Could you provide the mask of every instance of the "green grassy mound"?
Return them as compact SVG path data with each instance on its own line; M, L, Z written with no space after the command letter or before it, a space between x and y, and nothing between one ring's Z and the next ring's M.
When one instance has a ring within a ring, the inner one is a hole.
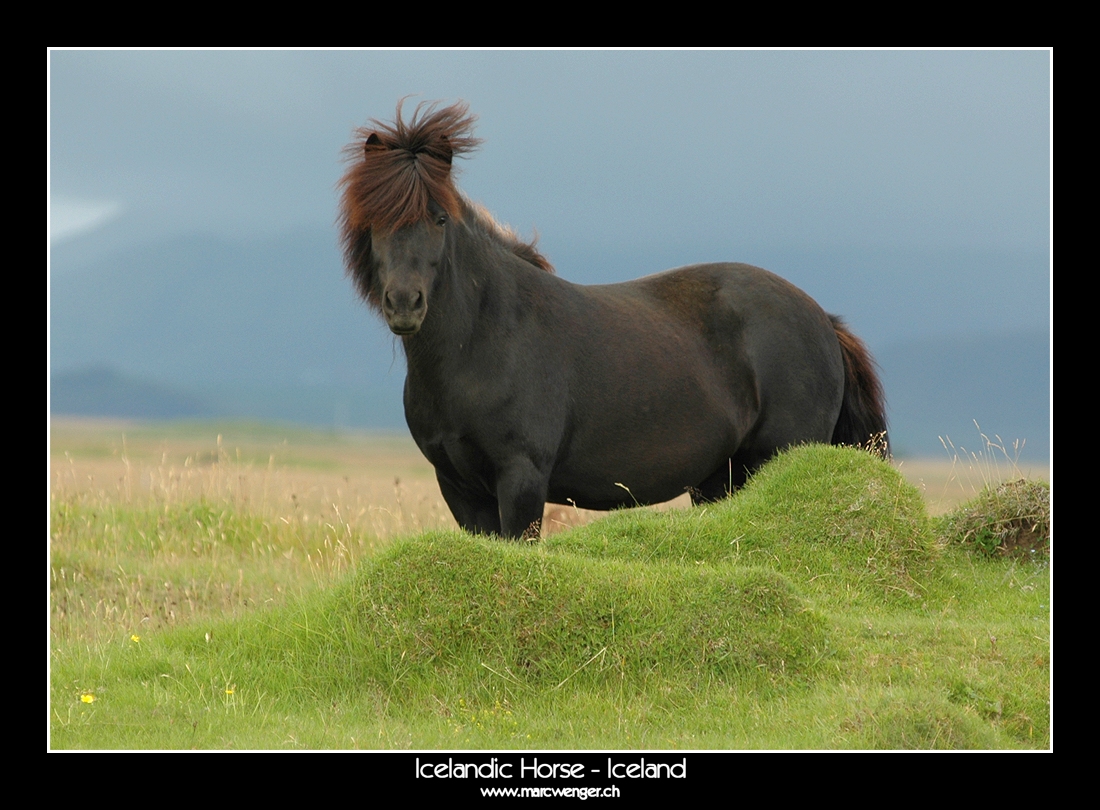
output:
M851 600L911 597L917 592L914 577L928 568L936 554L926 510L918 492L890 465L867 453L845 448L818 445L794 448L763 467L735 497L702 508L658 513L625 512L550 539L548 547L590 556L642 560L666 560L762 566L787 574L810 592L841 595Z
M277 631L265 638L259 633L253 646L257 652L275 649L316 682L325 681L342 690L370 683L399 693L410 679L426 682L442 679L540 689L623 680L640 685L649 677L743 677L767 680L805 676L826 652L825 621L811 610L781 575L760 569L713 570L609 561L598 562L452 533L438 533L402 543L362 570L317 613L321 629L295 639L292 655Z
M442 531L405 539L361 563L351 575L273 610L249 610L235 619L205 619L145 637L104 644L58 646L53 662L51 743L56 747L769 748L984 748L1044 746L1049 722L1049 581L1034 568L936 545L920 496L887 464L855 449L803 446L779 456L728 502L675 512L627 511L532 546ZM197 527L196 543L209 534L212 517L174 522L172 532Z

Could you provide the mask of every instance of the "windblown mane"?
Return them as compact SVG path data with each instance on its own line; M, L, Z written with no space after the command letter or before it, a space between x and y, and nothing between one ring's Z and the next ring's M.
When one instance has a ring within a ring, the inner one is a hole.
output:
M390 233L429 217L429 202L434 201L454 219L461 220L465 211L470 211L488 237L505 246L518 257L546 271L553 272L552 264L535 249L535 240L526 243L511 229L496 222L488 212L466 200L453 183L452 159L474 150L481 141L471 135L476 117L468 114L468 107L463 101L437 110L434 102L418 105L409 121L403 120L401 110L403 101L398 103L393 125L372 119L370 125L356 130L356 140L343 150L349 167L339 182L343 192L339 220L346 263L363 296L373 303L369 269L370 235L372 231Z
M554 273L553 266L546 257L539 252L536 246L538 240L537 235L529 241L525 241L511 226L498 222L485 207L465 199L464 202L473 221L485 234L488 238L499 243L516 256L547 272Z

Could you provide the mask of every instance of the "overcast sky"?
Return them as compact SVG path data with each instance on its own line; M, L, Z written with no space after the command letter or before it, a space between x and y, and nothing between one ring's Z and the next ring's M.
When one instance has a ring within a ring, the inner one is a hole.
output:
M992 306L1016 319L1047 290L1051 200L1051 53L1032 51L217 51L54 51L49 54L49 183L54 244L72 246L108 230L117 244L173 234L203 232L239 238L334 227L341 149L369 118L392 119L397 101L468 101L485 144L461 165L460 188L525 234L537 229L544 249L564 277L583 282L615 280L695 260L761 260L785 251L848 257L860 252L951 254L944 277L969 273L966 254L982 254L970 290L988 287ZM869 284L903 288L894 297L934 296L940 281L906 291L912 266L885 260ZM599 256L654 256L661 266L601 270ZM846 301L823 303L845 312Z

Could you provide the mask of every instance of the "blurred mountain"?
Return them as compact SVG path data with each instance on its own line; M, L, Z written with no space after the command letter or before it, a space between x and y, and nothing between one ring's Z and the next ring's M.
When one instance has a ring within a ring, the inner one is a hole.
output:
M379 320L358 300L344 274L333 231L326 230L235 242L203 235L172 238L123 249L99 243L87 259L68 245L54 251L50 290L51 337L50 356L54 385L60 385L52 407L55 413L99 413L109 387L117 398L126 398L137 381L180 393L178 408L189 409L188 401L201 402L203 413L361 426L403 427L400 397L404 373L400 348ZM76 383L84 374L96 377L100 393ZM77 397L80 391L89 392L86 405ZM162 415L157 407L147 411L150 418Z
M123 375L109 367L100 366L51 376L51 409L53 413L70 415L122 417L152 419L211 416L213 412L209 405L188 391Z

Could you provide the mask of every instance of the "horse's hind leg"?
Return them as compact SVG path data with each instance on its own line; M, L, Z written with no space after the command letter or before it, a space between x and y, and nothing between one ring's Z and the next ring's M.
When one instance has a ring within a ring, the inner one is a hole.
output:
M744 466L736 460L731 458L721 467L709 476L697 486L688 489L693 505L697 505L718 501L727 497L744 485L747 480L748 472Z

